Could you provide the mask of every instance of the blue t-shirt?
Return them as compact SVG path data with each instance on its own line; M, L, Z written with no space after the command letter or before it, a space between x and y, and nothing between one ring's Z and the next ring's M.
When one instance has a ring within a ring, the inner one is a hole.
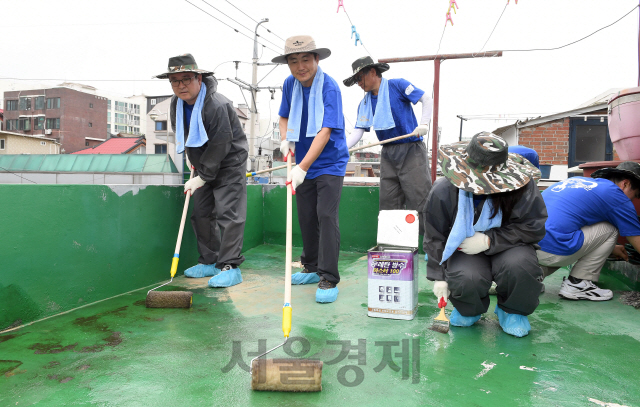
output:
M580 229L585 226L604 221L609 222L617 228L621 236L640 236L640 223L632 202L614 182L600 178L573 177L554 184L541 193L547 207L548 217L545 227L546 235L539 243L543 251L553 254L566 256L577 252L582 246L584 242L584 234Z
M424 91L416 87L404 79L388 79L389 99L390 105L395 127L387 130L375 130L377 138L381 141L392 138L412 133L418 125L417 120L413 111L411 104L415 104L422 98ZM423 137L415 137L415 136L389 143L390 144L396 144L422 141ZM371 94L372 108L372 112L375 114L378 96ZM368 132L371 128L363 128Z
M324 113L322 127L331 129L330 138L321 153L311 166L307 172L306 178L313 179L321 175L344 176L349 158L344 129L341 92L335 80L325 73L322 93L324 106ZM308 103L311 87L302 87L303 93L303 104L299 140L296 144L295 157L298 165L306 155L315 137L306 137L308 113ZM283 95L279 113L279 117L288 118L291 106L292 94L295 78L291 75L285 81L283 85Z
M183 106L183 119L186 124L188 130L190 126L190 121L194 106L195 105L190 105L184 101Z
M540 168L539 163L539 158L538 153L534 150L530 148L523 146L515 145L517 146L508 146L508 153L514 153L518 154L522 156L528 160L539 169Z

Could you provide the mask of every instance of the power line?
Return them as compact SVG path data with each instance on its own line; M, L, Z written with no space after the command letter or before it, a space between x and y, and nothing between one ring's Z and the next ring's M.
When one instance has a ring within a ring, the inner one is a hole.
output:
M620 21L630 14L636 9L640 6L640 5L636 5L636 6L624 15L617 20L610 24L601 28L586 36L580 39L564 45L558 47L550 48L525 49L507 50L503 50L503 52L517 52L540 51L544 51L557 50L572 45L581 41L595 34L600 31L612 26Z
M206 1L207 0L200 0L202 1L209 6L214 9L228 18L241 26L253 34L254 32L253 30L249 28L244 25L226 14ZM280 46L276 44L263 37L262 37L264 40L277 47ZM257 36L260 37L260 35L256 33Z
M254 41L254 39L245 34L241 32L237 29L233 27L221 20L204 10L196 5L192 3L188 0L185 0L185 1L206 14L230 28L236 32L244 36L252 41ZM280 51L277 51L263 44L256 40L260 45L269 49L277 54L280 54Z
M250 16L232 3L230 1L226 0L224 0L228 3L250 19L256 23L258 23L260 22ZM285 41L284 39L279 36L274 32L273 32L265 27L262 27L265 29L271 34L277 37L283 41Z
M507 2L494 27L489 36L482 47L479 52L483 52L482 51L488 42L495 30L505 11L509 3Z

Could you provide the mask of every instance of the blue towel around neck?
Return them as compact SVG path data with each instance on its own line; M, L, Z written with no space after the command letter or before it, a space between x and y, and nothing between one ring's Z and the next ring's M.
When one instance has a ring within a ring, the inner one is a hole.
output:
M324 79L324 74L319 65L317 71L312 83L310 91L307 111L308 115L306 137L315 137L322 128L324 113L323 89ZM300 132L303 104L303 94L302 85L300 81L296 79L293 86L290 113L288 120L286 139L290 141L298 142L300 137Z
M480 217L475 225L473 225L474 213L473 194L460 189L459 191L457 215L454 224L448 237L440 264L447 260L457 249L464 239L472 236L477 232L483 232L496 227L500 227L502 223L502 213L500 209L494 218L490 218L493 207L492 201L489 196L485 200Z
M206 85L202 82L201 88L193 108L189 126L189 133L186 141L183 145L184 137L184 101L178 97L176 109L176 150L178 154L184 153L185 145L188 147L199 147L205 144L209 139L203 124L202 117L202 110L206 93Z
M375 115L372 111L371 91L367 93L361 102L358 109L358 116L356 124L356 128L369 128L373 126L373 130L385 130L395 128L395 122L394 122L391 110L388 85L388 79L382 78L378 94L378 102L376 108Z

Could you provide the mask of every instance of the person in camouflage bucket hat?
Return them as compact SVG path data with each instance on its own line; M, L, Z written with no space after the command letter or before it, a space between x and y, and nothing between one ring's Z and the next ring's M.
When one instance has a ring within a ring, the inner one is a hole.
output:
M475 135L470 142L462 142L441 146L438 152L438 156L443 174L452 184L458 188L477 195L486 195L515 190L520 188L527 184L532 178L537 182L541 176L541 171L521 155L508 153L508 143L500 137L488 132L482 132Z
M452 302L454 308L450 318L451 326L469 327L479 320L482 314L487 312L490 304L489 291L492 281L496 281L497 303L495 310L504 333L519 337L527 335L531 328L527 316L535 311L542 286L543 273L538 263L536 248L545 235L546 207L535 181L541 176L539 170L522 156L508 153L508 145L505 140L491 133L483 132L474 136L470 143L459 143L443 146L438 150L444 176L434 183L425 206L425 236L423 247L427 255L427 279L434 281L433 291L438 299L443 297Z

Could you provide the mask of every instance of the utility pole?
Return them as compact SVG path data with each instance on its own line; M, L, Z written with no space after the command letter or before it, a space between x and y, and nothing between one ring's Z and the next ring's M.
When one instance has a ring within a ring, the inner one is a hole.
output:
M242 80L237 77L233 78L227 78L227 80L243 89L251 92L250 121L249 150L249 158L251 162L251 172L255 171L255 143L257 138L256 129L259 125L258 113L256 101L257 97L257 92L263 89L267 89L271 92L275 92L275 90L282 90L281 86L272 87L274 86L258 87L257 72L258 66L273 65L279 65L275 63L258 63L258 50L257 31L259 26L264 23L269 22L269 18L265 18L256 24L254 35L254 45L252 63L252 79L250 84ZM236 76L238 67L239 61L232 61L236 63Z
M451 59L479 58L498 57L502 57L502 51L491 51L487 52L454 54L440 54L436 55L396 58L379 59L378 63L393 63L404 62L427 61L434 60L434 90L433 125L432 148L432 156L431 171L432 183L436 178L438 142L438 129L439 107L439 99L440 67L441 61Z
M256 105L257 89L258 50L257 33L258 27L262 24L268 22L269 18L265 18L257 23L254 34L254 44L252 70L251 95L251 124L250 131L249 154L251 161L251 171L254 171L255 155L256 127L259 121L257 109Z

